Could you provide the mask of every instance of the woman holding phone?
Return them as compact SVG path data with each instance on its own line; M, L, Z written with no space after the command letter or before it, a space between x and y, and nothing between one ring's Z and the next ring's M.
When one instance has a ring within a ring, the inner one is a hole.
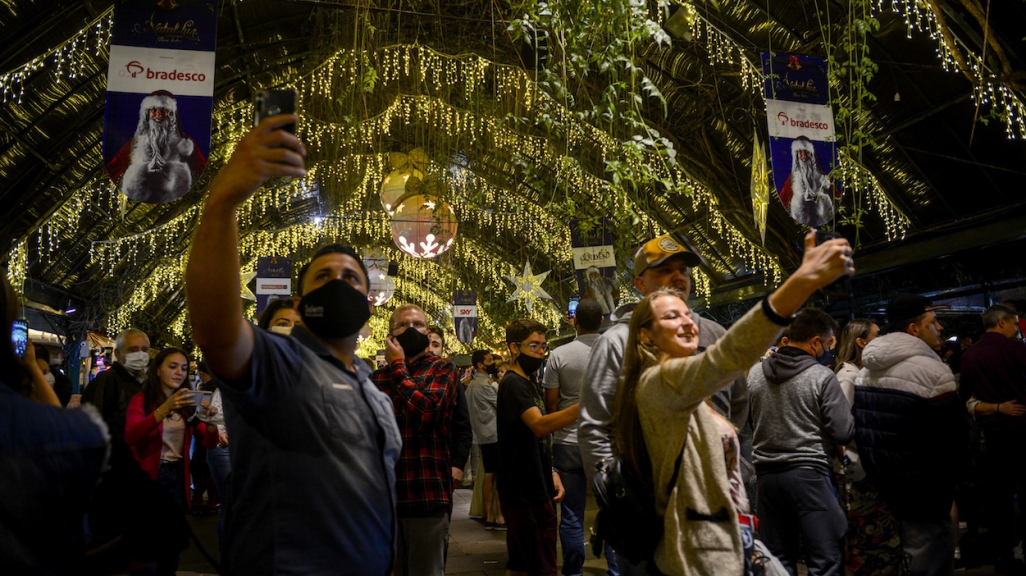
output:
M846 240L831 240L817 246L812 232L805 237L805 252L801 266L781 286L753 308L705 352L698 354L698 330L682 293L670 287L651 292L632 312L615 420L614 438L616 450L633 473L655 492L657 512L664 517L664 533L653 558L659 570L667 574L744 574L745 562L758 561L750 539L754 525L740 472L736 429L712 409L706 399L749 369L780 334L808 297L840 276L855 273L850 246Z
M129 400L126 417L125 440L141 468L168 493L181 511L186 512L190 502L190 449L194 432L206 441L207 428L205 424L197 420L190 421L196 410L189 382L189 358L184 351L174 348L166 348L159 353L149 366L148 379L142 391ZM178 555L157 562L157 574L174 574L178 563Z

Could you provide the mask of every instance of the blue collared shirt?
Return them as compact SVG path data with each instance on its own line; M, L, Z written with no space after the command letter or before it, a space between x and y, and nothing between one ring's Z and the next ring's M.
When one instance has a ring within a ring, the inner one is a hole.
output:
M244 382L220 385L224 401L232 471L230 513L225 528L225 553L229 574L322 574L385 575L391 572L395 537L395 465L402 445L390 400L369 381L370 369L357 358L354 374L302 327L295 327L290 338L254 328L254 349L249 374Z

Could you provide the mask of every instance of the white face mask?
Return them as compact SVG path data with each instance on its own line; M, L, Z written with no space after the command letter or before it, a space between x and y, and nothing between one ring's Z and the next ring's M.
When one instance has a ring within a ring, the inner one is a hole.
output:
M285 335L290 335L292 330L292 326L272 326L268 329L272 332Z
M147 368L149 361L149 356L148 352L142 351L126 353L123 365L128 371L134 373L139 373Z
M55 377L53 373L52 372L44 375L44 377L47 382L51 387L52 388L55 384Z

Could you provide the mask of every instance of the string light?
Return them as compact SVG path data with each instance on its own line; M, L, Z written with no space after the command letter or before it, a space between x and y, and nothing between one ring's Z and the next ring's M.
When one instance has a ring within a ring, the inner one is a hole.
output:
M31 76L49 63L54 67L53 75L55 83L77 78L92 64L107 58L113 27L113 7L110 7L68 39L26 63L10 71L0 74L0 105L15 99L20 105L24 91L24 83Z
M554 172L549 185L595 203L594 209L611 214L615 227L649 237L667 232L650 209L670 195L694 209L716 205L715 196L677 164L665 162L653 152L639 157L623 156L624 144L551 100L523 70L469 54L449 56L418 45L395 45L370 54L378 69L380 93L398 93L378 115L356 122L334 122L325 111L339 87L351 83L357 69L352 52L339 51L309 73L295 79L294 84L301 95L301 136L311 149L325 158L309 166L306 179L270 182L239 209L243 259L270 254L295 254L330 239L345 238L356 244L374 244L389 236L387 215L374 209L384 176L391 170L386 154L352 154L361 147L372 147L403 125L422 124L439 133L485 146L495 157L521 159L547 166ZM396 278L396 290L405 298L425 293L425 286L456 286L462 277L474 277L498 290L506 290L500 276L514 272L493 245L469 238L519 238L532 253L544 254L553 267L570 268L572 260L566 217L547 211L547 201L523 182L514 190L496 186L470 168L451 172L452 207L465 231L441 264L412 264L403 259L404 277ZM164 224L141 233L94 243L89 264L109 275L168 254L180 254L194 230L200 208L194 205ZM621 158L640 173L643 166L671 185L665 194L636 200L567 152L586 145L596 149L603 162ZM112 331L129 324L134 314L162 298L182 282L181 262L174 257L158 266L108 320ZM348 191L320 224L296 224L274 232L253 229L271 211L317 195L317 188ZM750 240L714 209L708 218L709 226L726 239L732 257L741 259L749 269L766 271L765 281L779 282L782 275L778 260ZM239 138L247 131L253 108L248 102L218 108L212 120L215 138L210 157L211 170L230 156ZM95 194L109 193L112 205L117 197L108 182L98 180L73 194L45 225L48 231L39 238L52 252L62 232L77 230L76 208ZM486 100L499 103L499 110L477 111L458 108L433 95L400 93L397 82L409 77L451 87L467 101ZM565 145L531 133L532 121L523 116L542 108L555 119ZM531 312L554 328L563 316L556 305L544 305ZM696 271L696 290L708 294L710 278ZM484 331L497 324L484 312L479 318ZM434 163L429 173L449 169ZM442 318L447 302L435 311ZM630 286L622 285L624 295L630 294Z
M937 54L944 69L950 72L967 72L970 77L981 80L973 83L973 102L978 106L992 107L1004 111L1001 115L1006 125L1006 136L1012 140L1019 138L1026 139L1026 105L1015 92L1007 86L997 83L980 56L951 31L945 36L931 7L923 0L889 0L891 10L902 16L906 23L907 37L911 39L914 31L925 33L938 43ZM964 57L968 65L969 70L962 70L953 52L957 50ZM882 13L885 8L885 0L877 0L877 10Z

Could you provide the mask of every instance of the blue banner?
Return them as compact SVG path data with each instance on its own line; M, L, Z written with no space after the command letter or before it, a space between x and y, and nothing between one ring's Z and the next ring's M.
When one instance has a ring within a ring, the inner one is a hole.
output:
M257 262L256 293L257 302L256 317L260 315L270 302L277 299L286 299L291 297L291 264L289 258L271 257L260 257Z
M110 49L103 154L108 174L121 192L134 201L157 204L173 201L187 194L205 169L209 154L214 82L217 12L216 1L119 0L115 6L115 22Z
M841 192L829 174L839 165L832 108L829 104L829 89L826 60L805 56L763 52L762 58L773 177L775 188L786 210L799 223L815 228L822 226L833 220Z
M476 298L476 291L470 290L458 290L454 292L453 302L454 304L454 316L455 329L458 339L462 343L467 344L471 343L477 334L478 328L478 322Z

